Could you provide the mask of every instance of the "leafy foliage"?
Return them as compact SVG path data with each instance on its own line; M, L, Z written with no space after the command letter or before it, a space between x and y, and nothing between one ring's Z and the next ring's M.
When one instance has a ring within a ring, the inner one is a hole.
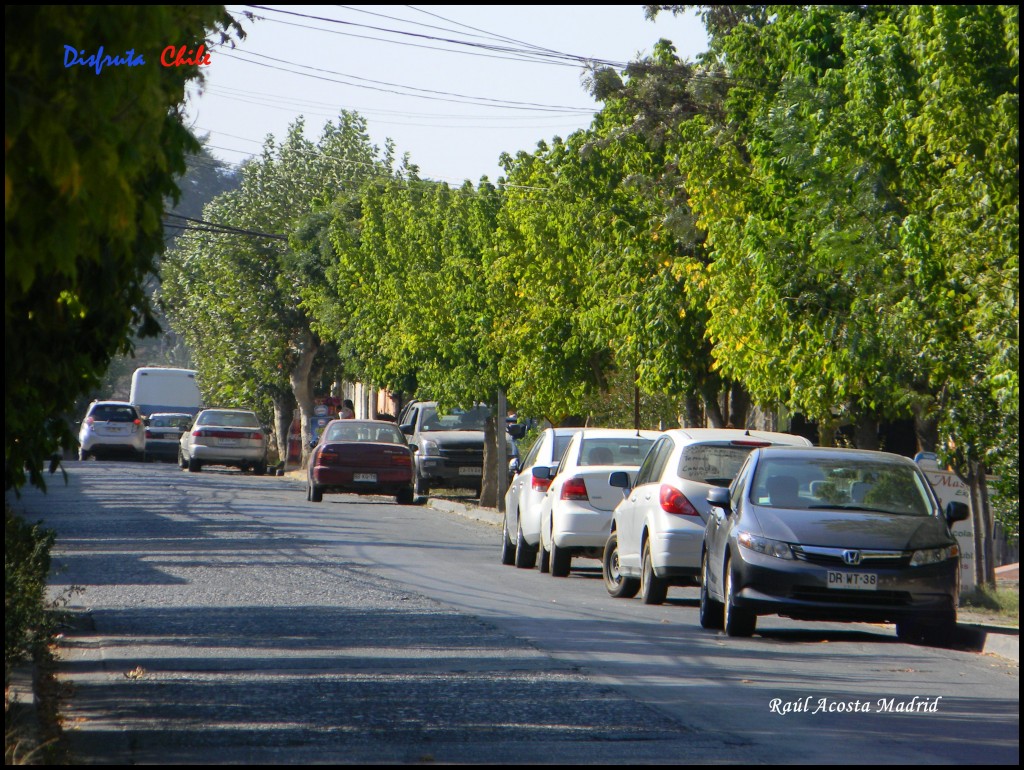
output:
M5 6L5 488L22 486L26 468L32 484L43 486L43 467L55 449L74 446L74 436L59 417L79 394L94 388L114 353L129 351L132 330L149 336L158 330L144 287L145 277L155 271L155 259L163 247L161 220L165 199L178 195L174 178L184 172L186 154L199 148L179 114L186 83L199 77L197 66L163 68L152 61L141 67L110 69L99 74L84 68L65 69L55 41L94 51L101 42L110 51L159 51L170 40L203 40L209 35L243 34L222 6L90 7L70 12L58 6Z

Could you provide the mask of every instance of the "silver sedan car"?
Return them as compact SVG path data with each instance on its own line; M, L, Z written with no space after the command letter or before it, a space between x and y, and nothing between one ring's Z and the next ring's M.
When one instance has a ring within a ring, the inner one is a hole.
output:
M944 514L925 476L912 460L888 453L846 449L769 447L752 452L730 489L716 488L707 494L713 512L707 523L702 569L700 620L704 628L722 628L731 636L749 636L755 631L757 615L774 614L800 619L895 623L901 640L943 642L955 628L959 589L959 550L950 525L968 516L967 505L951 502Z
M256 414L252 411L236 409L205 409L198 414L191 428L182 434L179 446L179 464L191 472L199 472L204 465L216 465L236 467L242 470L252 470L255 475L265 475L267 468L267 437Z

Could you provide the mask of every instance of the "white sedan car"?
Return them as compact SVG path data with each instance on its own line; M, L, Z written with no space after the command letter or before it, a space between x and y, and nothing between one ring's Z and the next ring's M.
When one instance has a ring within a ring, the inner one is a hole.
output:
M505 516L503 530L501 556L503 564L516 566L520 568L531 568L535 566L540 538L540 509L551 482L551 478L539 478L532 475L532 469L537 466L548 468L558 464L573 435L583 429L577 428L549 428L542 431L523 460L511 482L505 497Z
M540 522L540 568L556 577L569 575L572 558L576 556L601 559L603 554L614 508L622 498L622 492L609 485L610 474L615 471L636 472L660 432L623 429L584 429L574 435L562 457L541 507ZM553 475L541 466L536 466L532 475L547 478Z
M706 499L709 489L729 486L752 450L768 446L811 446L811 442L802 437L783 433L733 429L676 429L667 431L658 439L633 480L625 474L614 474L609 483L625 490L626 495L615 509L602 560L602 569L606 587L613 597L628 598L640 593L645 604L662 604L665 600L669 586L693 586L699 584L702 547L710 507Z
M234 409L205 409L198 414L191 428L182 434L179 446L179 465L191 472L199 472L205 465L217 465L237 467L241 470L251 470L256 475L265 475L267 468L267 437L256 414L248 410Z

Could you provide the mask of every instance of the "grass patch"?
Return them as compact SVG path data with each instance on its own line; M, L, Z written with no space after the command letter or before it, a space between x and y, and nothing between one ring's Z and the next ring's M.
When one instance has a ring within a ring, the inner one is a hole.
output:
M974 589L961 595L961 608L969 610L989 613L1019 624L1019 587L1005 587L993 589L983 586Z

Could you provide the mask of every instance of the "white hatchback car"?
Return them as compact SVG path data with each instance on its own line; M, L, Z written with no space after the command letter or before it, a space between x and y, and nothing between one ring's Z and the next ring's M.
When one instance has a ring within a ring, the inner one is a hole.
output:
M191 428L182 434L179 446L179 465L191 472L199 472L204 465L219 465L236 467L244 471L250 469L257 475L265 475L267 468L267 437L256 414L252 411L236 409L205 409L198 414Z
M549 428L542 431L523 460L511 482L505 497L505 516L503 524L501 559L503 564L516 566L520 568L531 568L535 567L540 537L540 509L551 482L550 478L538 478L532 475L532 468L539 466L547 468L558 464L573 435L584 428Z
M609 483L625 490L625 496L615 509L602 560L602 569L606 588L613 597L630 598L639 592L646 604L662 604L665 600L669 586L693 586L699 584L702 546L710 507L706 499L709 489L729 486L751 451L758 447L777 446L813 446L806 438L784 433L734 429L673 429L665 432L653 447L633 480L623 473L613 474Z
M79 430L79 460L86 460L90 456L97 457L118 454L122 454L144 459L146 446L145 430L142 417L137 408L128 402L116 401L94 401L90 405Z
M636 472L649 450L661 433L657 431L640 431L628 429L583 429L573 436L562 457L541 507L540 522L540 569L558 578L569 575L572 558L576 556L601 559L608 534L613 510L622 497L621 492L609 485L610 474L615 471ZM536 466L532 472L535 477L549 478L552 474L542 466Z

